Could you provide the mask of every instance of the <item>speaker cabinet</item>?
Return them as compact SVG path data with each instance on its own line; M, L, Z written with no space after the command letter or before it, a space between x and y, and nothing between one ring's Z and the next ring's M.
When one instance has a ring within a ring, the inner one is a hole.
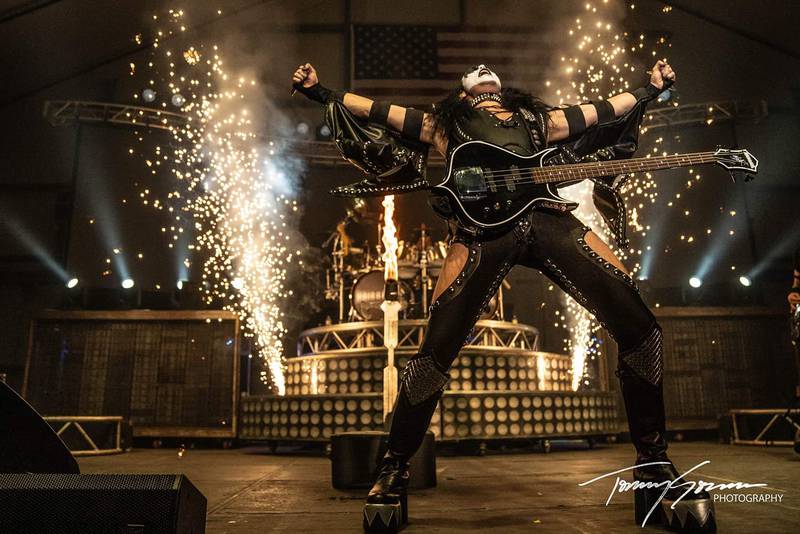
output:
M120 534L201 534L205 533L206 499L184 475L131 475L109 474L79 475L67 474L0 474L0 532L36 534L43 533Z
M189 437L235 437L239 392L239 330L238 317L230 311L187 311L131 310L127 311L44 311L32 324L23 395L44 416L122 416L132 424L134 436Z

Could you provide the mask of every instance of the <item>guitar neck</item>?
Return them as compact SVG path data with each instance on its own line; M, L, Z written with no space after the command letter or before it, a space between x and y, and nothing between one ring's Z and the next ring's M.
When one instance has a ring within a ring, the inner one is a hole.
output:
M716 159L713 152L702 152L652 157L564 165L536 168L531 171L534 183L552 183L576 180L581 180L605 176L691 166L701 164L715 163Z

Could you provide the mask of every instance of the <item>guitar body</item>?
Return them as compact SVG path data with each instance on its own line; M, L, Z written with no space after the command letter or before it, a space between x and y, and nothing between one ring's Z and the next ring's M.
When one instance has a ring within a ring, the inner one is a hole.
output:
M552 165L548 163L556 155L558 148L546 149L529 156L522 156L497 145L477 140L458 145L450 155L444 179L438 184L431 187L432 193L448 200L449 208L464 226L486 229L498 229L512 223L531 208L543 207L564 211L575 209L577 204L560 196L557 187L598 177L715 163L730 171L735 180L737 174L744 174L746 182L757 172L758 160L745 149L720 149L713 152L678 154L641 158ZM448 216L447 210L439 210L440 214Z
M461 144L453 151L447 164L447 172L442 182L430 188L434 194L447 197L456 216L463 225L489 229L497 229L512 223L531 208L544 207L565 211L575 209L577 204L560 196L554 183L532 183L530 169L545 166L548 158L553 156L557 148L546 149L529 156L522 156L497 145L478 140Z

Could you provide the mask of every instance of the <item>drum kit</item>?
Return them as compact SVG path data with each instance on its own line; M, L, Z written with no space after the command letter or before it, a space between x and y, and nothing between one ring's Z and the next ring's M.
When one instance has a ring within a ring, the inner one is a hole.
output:
M331 263L326 272L326 300L337 301L339 322L383 320L383 313L380 307L384 299L384 267L381 259L382 247L373 247L366 241L360 246L355 246L347 228L355 222L364 223L371 218L349 211L345 220L341 221L323 246L330 249ZM398 274L399 298L401 305L401 318L411 319L427 317L433 289L440 274L447 254L447 242L432 239L428 228L424 224L413 230L411 240L398 240ZM500 291L493 297L481 316L482 319L502 318L502 286Z

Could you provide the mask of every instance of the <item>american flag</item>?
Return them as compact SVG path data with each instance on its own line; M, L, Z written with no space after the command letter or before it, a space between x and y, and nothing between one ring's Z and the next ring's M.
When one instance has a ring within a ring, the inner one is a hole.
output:
M459 85L463 72L472 65L484 63L498 73L503 85L533 91L544 84L543 76L550 62L549 47L540 35L529 27L524 29L466 26L454 27L411 25L353 25L352 50L351 91L367 97L389 100L394 103L422 108L440 99L450 90Z

